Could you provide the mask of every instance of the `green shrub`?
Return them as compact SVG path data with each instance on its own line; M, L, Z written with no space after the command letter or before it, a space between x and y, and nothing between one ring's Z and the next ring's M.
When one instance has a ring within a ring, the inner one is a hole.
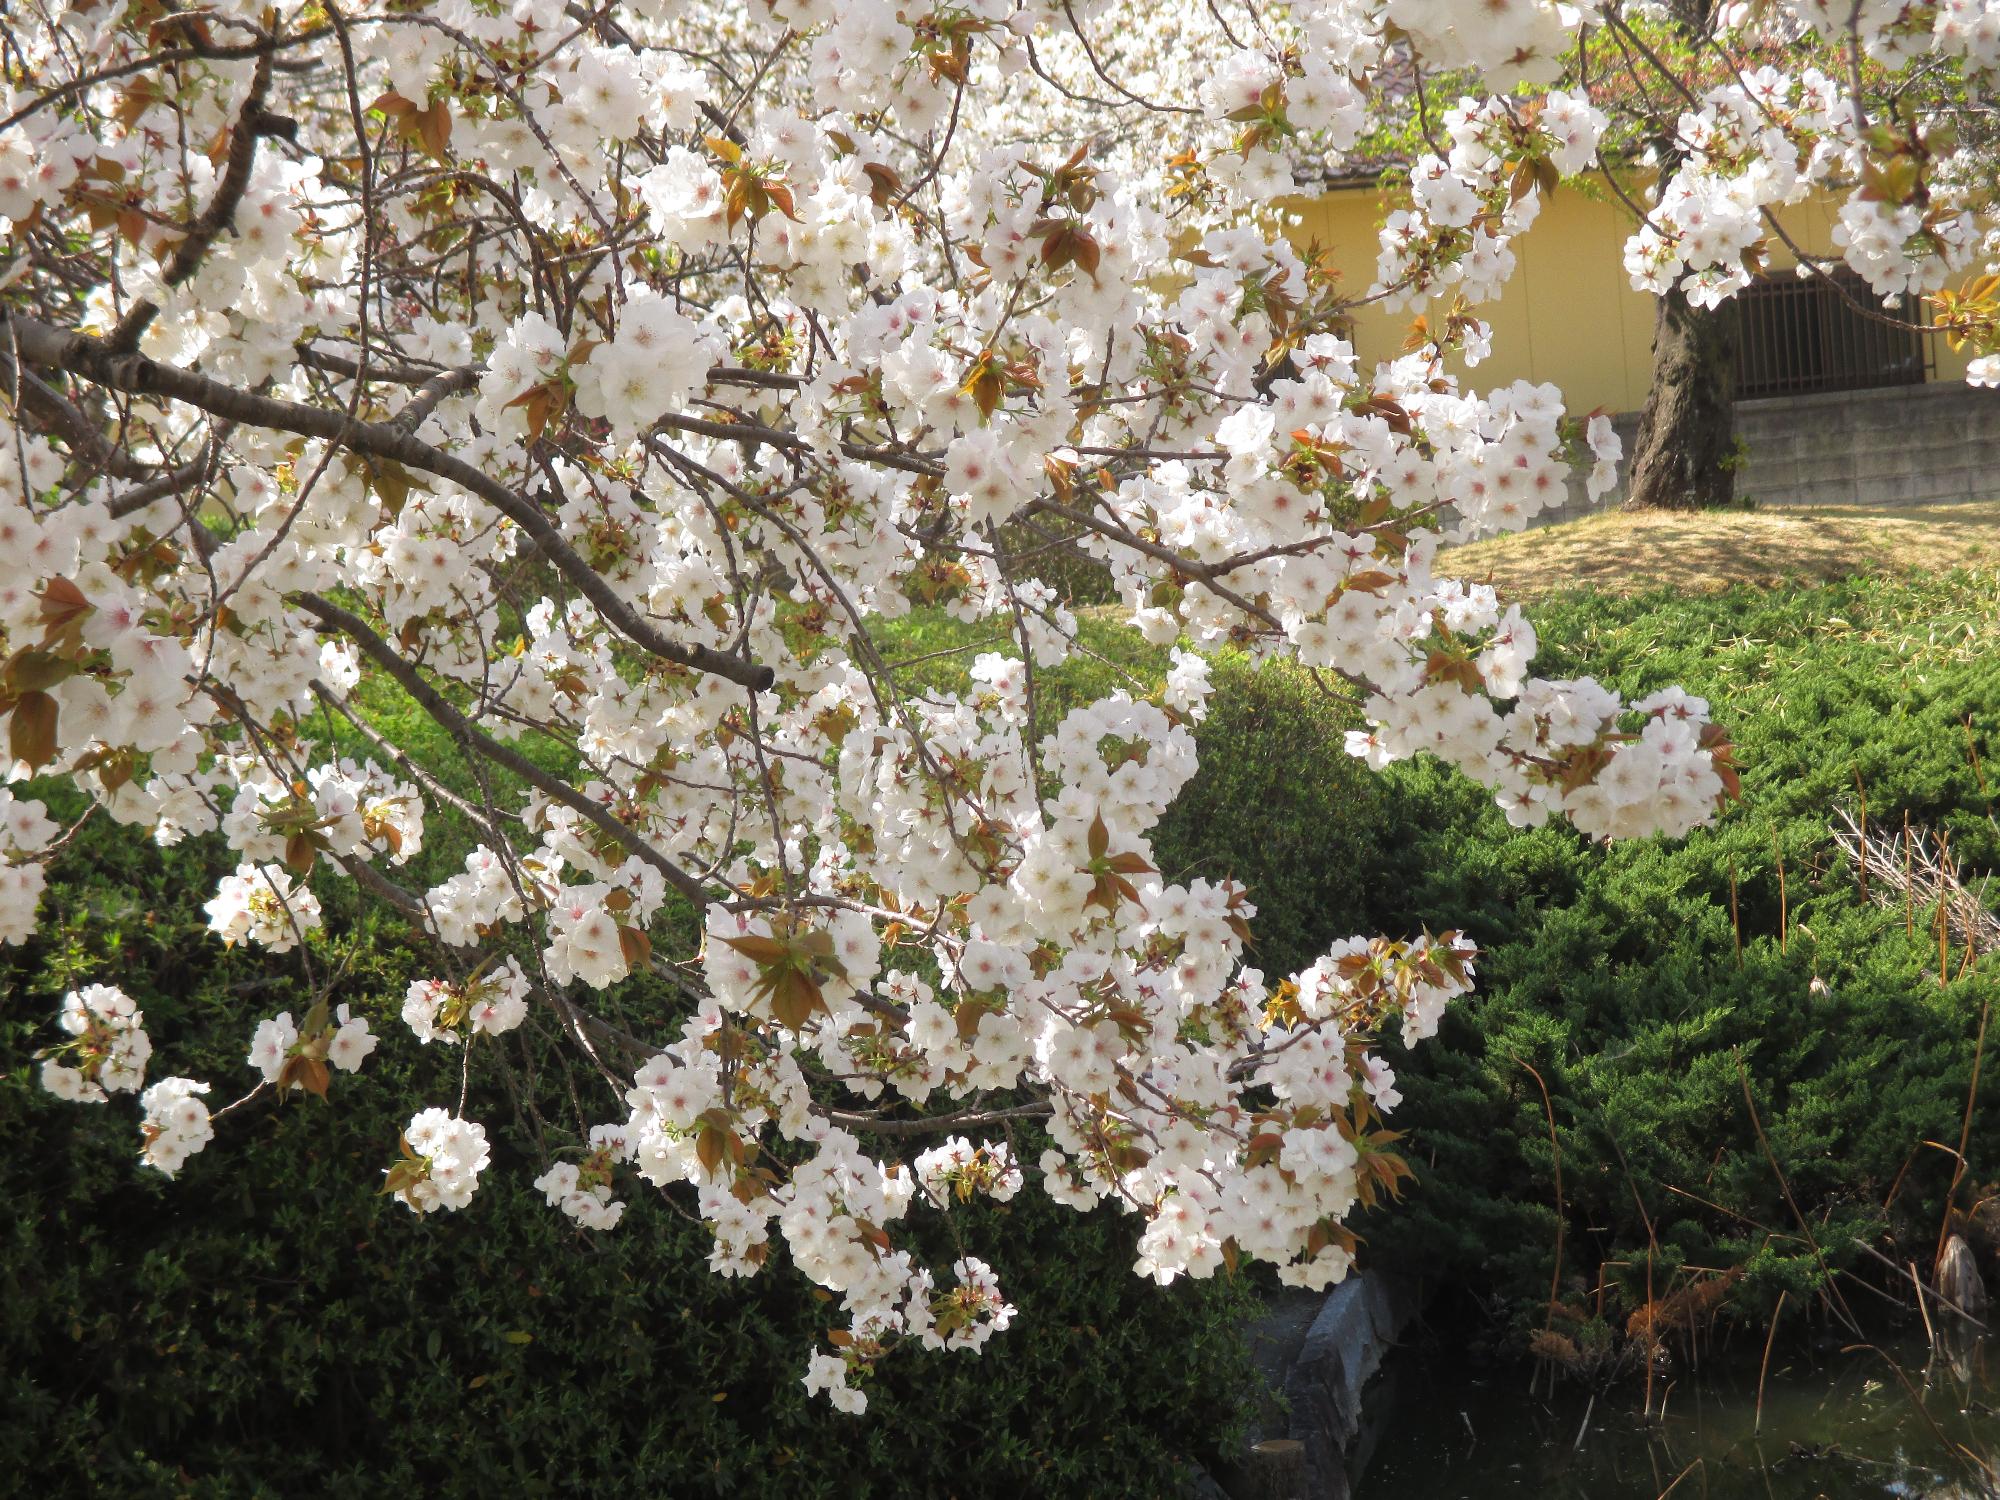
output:
M1366 1220L1364 1258L1419 1272L1523 1323L1540 1323L1555 1246L1553 1115L1563 1177L1568 1282L1623 1284L1628 1305L1673 1284L1681 1267L1748 1266L1751 1304L1809 1291L1819 1267L1860 1262L1856 1239L1929 1255L1952 1172L1949 1156L1920 1142L1956 1143L1988 981L1976 970L1939 988L1933 928L1865 901L1828 835L1836 807L1854 805L1857 775L1877 829L1911 822L1944 831L1975 882L2000 869L2000 839L1985 774L2000 753L2000 579L1963 575L1712 595L1558 596L1536 606L1545 676L1591 672L1636 697L1672 682L1709 697L1746 761L1743 802L1689 840L1594 847L1564 826L1511 830L1481 788L1427 760L1371 777L1341 749L1347 715L1295 669L1222 660L1198 774L1161 824L1155 850L1169 876L1234 874L1259 903L1257 964L1283 974L1346 934L1463 926L1484 950L1476 993L1450 1011L1439 1036L1409 1054L1389 1043L1407 1097L1398 1114L1420 1180L1398 1209ZM1098 666L1059 677L1055 693L1109 691L1117 674ZM1783 1197L1781 1170L1812 1227L1815 1252ZM1119 665L1155 681L1164 663L1141 655ZM2000 1119L1984 1104L1974 1119L1974 1148ZM1771 1149L1760 1144L1744 1098L1746 1081ZM1983 1181L2000 1173L1974 1149L1971 1171Z
M1913 942L1900 912L1867 903L1831 846L1828 823L1861 782L1877 827L1913 823L1945 829L1974 879L2000 865L2000 841L1982 777L2000 741L2000 675L1993 579L1960 578L1622 600L1578 593L1538 606L1544 674L1594 673L1635 698L1673 681L1707 697L1737 738L1746 767L1743 802L1689 840L1594 847L1564 826L1511 830L1483 790L1429 761L1371 776L1341 748L1348 715L1296 670L1222 660L1199 772L1157 831L1154 849L1169 876L1234 874L1260 905L1254 961L1275 975L1308 962L1338 936L1463 926L1484 950L1476 994L1450 1010L1440 1035L1412 1053L1388 1043L1407 1096L1397 1115L1420 1179L1399 1209L1363 1220L1364 1258L1418 1272L1524 1324L1541 1322L1557 1235L1551 1114L1562 1161L1566 1278L1572 1287L1623 1286L1617 1307L1678 1285L1684 1268L1748 1267L1748 1304L1808 1293L1820 1269L1860 1261L1855 1243L1903 1242L1928 1255L1951 1176L1950 1157L1919 1143L1956 1140L1987 981L1976 972L1937 986L1935 938L1920 911ZM1054 675L1044 710L1117 685L1116 671L1095 665ZM1814 1250L1784 1198L1780 1170L1812 1227ZM1119 665L1154 681L1164 663L1141 655ZM1761 1145L1744 1099L1746 1082L1770 1146ZM1975 1144L1997 1120L1984 1106L1973 1123ZM1787 868L1780 944L1779 854Z
M1707 697L1736 736L1746 767L1743 803L1688 840L1593 848L1563 827L1511 831L1478 790L1430 765L1399 766L1390 777L1403 829L1377 887L1396 896L1382 921L1463 922L1485 951L1476 995L1453 1010L1437 1038L1398 1063L1420 1181L1404 1210L1379 1222L1375 1251L1540 1323L1556 1239L1553 1113L1567 1222L1566 1281L1593 1288L1600 1274L1625 1287L1627 1305L1673 1284L1677 1267L1748 1267L1747 1302L1768 1305L1783 1285L1799 1295L1818 1280L1818 1254L1838 1268L1863 1260L1857 1239L1928 1263L1953 1163L1924 1140L1956 1143L1988 979L1976 969L1939 987L1935 933L1921 908L1907 937L1904 910L1867 903L1828 834L1836 807L1855 804L1857 772L1876 827L1900 829L1903 818L1947 830L1972 879L1993 871L2000 842L1975 756L2000 745L2000 660L1993 655L1994 580L1964 577L1932 582L1863 581L1779 593L1559 599L1539 608L1545 674L1591 670L1634 696L1673 681ZM1971 1171L1981 1181L2000 1172L1985 1143L1998 1122L1989 1088L1973 1123ZM1781 1169L1811 1230L1815 1253L1778 1182ZM1770 1146L1759 1143L1745 1083Z
M199 906L228 857L209 840L162 852L97 822L60 864L36 941L3 957L10 1001L0 1022L0 1132L10 1143L0 1190L12 1213L0 1247L0 1451L33 1455L24 1484L135 1494L375 1493L392 1485L436 1493L826 1494L967 1495L1170 1493L1186 1463L1223 1453L1251 1386L1239 1329L1251 1296L1247 1281L1153 1287L1132 1275L1134 1222L1106 1209L1081 1218L1034 1192L951 1225L1000 1270L1021 1317L978 1358L908 1355L883 1367L859 1422L807 1403L799 1379L808 1345L833 1319L816 1292L781 1265L746 1284L707 1272L705 1233L658 1195L637 1196L617 1233L580 1236L538 1198L528 1141L564 1145L577 1098L599 1118L618 1106L550 1031L533 1024L505 1041L520 1106L488 1065L474 1068L468 1114L491 1122L495 1161L466 1213L420 1221L375 1191L411 1102L457 1098L457 1054L410 1046L397 1017L403 986L429 964L392 915L361 911L342 881L320 882L329 925L311 960L345 970L337 995L370 1017L386 1041L359 1076L336 1078L333 1106L251 1104L171 1183L138 1168L132 1104L63 1106L32 1085L31 1051L52 1039L56 998L71 985L114 977L139 999L160 1052L152 1070L216 1079L215 1108L253 1080L244 1062L250 1018L308 1003L304 971L215 944ZM1320 922L1358 931L1383 789L1341 749L1345 718L1300 674L1224 663L1199 775L1159 835L1168 874L1247 875L1262 907L1259 960L1275 971L1310 961ZM1044 722L1113 688L1156 686L1166 655L1087 619L1084 650L1039 681ZM414 879L433 882L457 868L469 838L447 813L435 818ZM964 626L927 614L900 626L898 649L917 657L974 640ZM370 710L442 767L449 758L408 706L383 700ZM958 687L968 654L919 663L918 680ZM662 999L628 983L602 1002L614 1020ZM936 1229L927 1248L950 1259L956 1245Z
M1023 1316L978 1359L910 1356L885 1366L858 1423L807 1404L799 1380L806 1344L831 1321L810 1287L780 1267L745 1285L709 1275L700 1231L657 1196L635 1197L625 1227L603 1239L576 1236L528 1187L534 1132L490 1070L475 1070L471 1113L495 1122L496 1164L469 1211L421 1223L374 1190L408 1100L456 1097L456 1058L394 1041L401 986L427 966L395 923L331 896L319 961L349 959L341 992L392 1038L329 1107L252 1105L171 1185L137 1168L131 1106L67 1107L39 1094L28 1063L67 984L114 976L140 998L163 1055L153 1068L247 1082L246 995L261 1014L302 1006L302 981L214 946L198 916L218 851L138 847L100 822L60 866L46 931L6 957L0 1031L0 1197L0 1453L22 1456L25 1492L561 1494L1159 1494L1172 1489L1182 1461L1220 1452L1245 1392L1239 1283L1151 1287L1130 1274L1132 1223L1055 1209L1037 1193L949 1225L1000 1269ZM1550 1115L1561 1154L1567 1282L1667 1288L1684 1268L1746 1266L1751 1304L1811 1288L1818 1262L1780 1188L1774 1158L1829 1263L1853 1263L1855 1238L1927 1254L1952 1168L1925 1140L1955 1142L1987 980L1978 970L1939 987L1928 916L1871 906L1829 846L1828 819L1860 778L1876 825L1941 827L1976 877L2000 865L1984 767L2000 744L1993 579L1962 578L1708 597L1561 598L1540 607L1544 673L1593 670L1635 696L1672 680L1711 697L1747 762L1743 804L1688 841L1593 848L1563 827L1510 831L1481 790L1427 762L1371 778L1341 749L1342 711L1295 671L1223 662L1198 774L1155 839L1169 876L1234 874L1260 903L1258 963L1283 973L1348 933L1463 925L1484 948L1478 992L1399 1067L1417 1184L1398 1209L1366 1219L1364 1258L1416 1271L1535 1323L1548 1287L1556 1223ZM1164 662L1089 621L1087 654L1041 678L1045 717L1134 678L1143 691ZM609 1114L609 1096L551 1036L529 1027L509 1040L525 1100L547 1121L572 1119L571 1090ZM909 657L970 643L965 629L928 616L901 627ZM1974 1118L1972 1170L1989 1178L1994 1108ZM939 657L910 668L919 680L954 686L967 657ZM442 828L423 857L435 879L463 853ZM1770 1148L1767 1156L1743 1100L1746 1081Z
M1215 662L1208 718L1196 729L1200 769L1165 815L1153 838L1156 861L1168 880L1232 876L1248 885L1258 910L1252 961L1274 976L1304 967L1324 951L1330 938L1366 931L1376 904L1370 889L1393 808L1385 783L1344 750L1344 733L1360 722L1351 708L1331 697L1310 675L1280 661L1254 666L1241 656L1223 653ZM1108 618L1085 616L1079 649L1057 669L1036 674L1038 723L1047 733L1069 710L1122 688L1141 697L1158 689L1168 667L1168 652L1148 647ZM937 614L922 614L898 623L893 636L904 658L928 658L911 672L916 683L963 692L972 649L951 657L935 654L977 643L976 630Z
M1209 718L1198 729L1199 770L1163 819L1154 841L1157 861L1168 879L1235 877L1248 885L1258 910L1250 959L1274 979L1312 963L1333 938L1368 932L1377 901L1371 887L1386 856L1381 846L1393 808L1387 784L1344 750L1344 733L1359 722L1351 710L1328 697L1309 675L1279 663L1253 668L1239 659L1225 658L1216 666Z

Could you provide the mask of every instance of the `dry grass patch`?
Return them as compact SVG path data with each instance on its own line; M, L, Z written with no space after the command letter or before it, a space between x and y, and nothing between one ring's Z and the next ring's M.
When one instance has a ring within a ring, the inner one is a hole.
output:
M1563 588L1589 587L1620 595L1666 587L1703 593L1739 584L1773 586L1788 582L1819 582L1865 574L1897 574L2000 565L2000 500L1908 507L1777 507L1721 512L1610 512L1581 520L1452 549L1440 558L1440 573L1493 583L1506 595L1519 598Z

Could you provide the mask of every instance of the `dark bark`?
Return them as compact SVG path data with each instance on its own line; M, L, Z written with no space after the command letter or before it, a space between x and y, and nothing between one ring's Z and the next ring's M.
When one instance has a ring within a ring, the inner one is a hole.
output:
M1733 406L1738 313L1733 299L1712 310L1691 306L1677 288L1657 300L1652 382L1629 464L1625 506L1629 509L1700 509L1727 506L1734 500L1736 452ZM1712 31L1716 0L1669 0L1668 11L1683 47L1698 51ZM1678 103L1656 120L1652 141L1660 161L1660 181L1665 182L1681 164L1681 147L1674 126ZM1686 98L1684 81L1674 87Z
M1629 470L1626 508L1701 509L1730 505L1734 497L1736 445L1733 411L1737 317L1733 301L1711 310L1691 306L1677 288L1658 299L1652 383L1635 442Z

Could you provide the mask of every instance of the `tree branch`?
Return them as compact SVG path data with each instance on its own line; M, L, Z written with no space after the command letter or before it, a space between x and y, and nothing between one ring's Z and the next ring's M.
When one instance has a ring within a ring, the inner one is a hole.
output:
M490 737L437 691L414 667L360 617L315 593L298 594L299 605L329 628L346 635L399 684L421 708L452 735L460 745L511 772L545 795L578 813L631 854L659 871L673 888L702 910L710 897L702 884L660 853L605 808L546 771L516 749Z
M938 1134L981 1127L1016 1119L1046 1118L1054 1111L1050 1102L1032 1104L988 1111L971 1111L924 1119L881 1119L868 1114L837 1110L817 1103L808 1106L809 1112L843 1128L879 1135L902 1137Z
M339 411L248 393L191 371L162 364L138 353L117 353L105 340L69 331L16 312L5 317L23 362L67 372L111 389L178 400L231 421L315 437L443 478L475 494L520 526L600 614L639 646L664 659L762 692L776 680L773 670L708 647L674 642L649 623L563 540L551 519L539 508L477 468L416 438L395 424L359 421Z
M268 128L263 104L271 80L272 56L269 50L258 53L248 94L230 134L230 144L223 173L208 207L189 225L162 274L162 286L175 288L195 275L210 247L225 228L233 227L234 215L248 186L255 159L257 138ZM107 338L110 346L121 353L132 349L160 312L157 304L144 298L130 307Z

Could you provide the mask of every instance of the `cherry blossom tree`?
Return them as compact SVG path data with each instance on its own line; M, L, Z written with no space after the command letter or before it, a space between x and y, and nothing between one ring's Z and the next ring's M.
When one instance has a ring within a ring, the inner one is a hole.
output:
M1620 7L1331 0L1291 8L1031 3L332 3L100 4L18 6L1 32L0 211L9 226L0 294L0 623L10 784L0 795L0 940L23 942L70 835L36 778L64 777L135 838L218 840L239 862L206 905L214 941L259 948L318 987L304 1016L245 1014L242 1080L173 1076L113 974L65 1002L42 1079L84 1105L139 1092L143 1161L160 1171L226 1170L229 1112L309 1092L336 1106L376 1046L453 1048L463 1076L505 1065L508 1031L545 1014L604 1084L534 1184L584 1231L611 1231L631 1194L655 1190L706 1221L720 1274L803 1274L838 1297L843 1323L805 1366L806 1385L858 1411L869 1367L901 1345L977 1350L1013 1316L1000 1266L919 1262L909 1223L1028 1189L1132 1214L1138 1271L1163 1283L1261 1259L1307 1287L1341 1278L1355 1249L1346 1217L1399 1186L1382 1031L1421 1040L1474 980L1475 953L1456 931L1348 939L1290 976L1245 964L1255 905L1237 883L1157 872L1147 835L1193 773L1215 650L1292 660L1358 714L1350 749L1375 765L1428 750L1489 787L1517 825L1560 816L1595 838L1686 833L1735 791L1727 738L1698 699L1533 677L1534 629L1490 590L1434 574L1440 543L1525 524L1583 463L1601 489L1619 456L1607 422L1569 420L1552 388L1462 388L1444 363L1487 342L1476 306L1499 289L1544 192L1594 163L1605 118L1561 73L1579 27L1618 23ZM1882 285L1931 294L1991 249L1944 143L1868 115L1828 76L1749 79L1692 104L1693 148L1631 251L1635 275L1725 295L1760 216L1809 182L1864 177L1845 214L1848 260ZM1281 199L1303 154L1336 161L1367 127L1383 80L1410 56L1482 75L1489 92L1449 104L1373 268L1338 267L1287 237ZM321 962L321 892L346 882L428 933L436 956L380 1036ZM1735 7L1729 26L1846 27L1862 44L1983 78L2000 53L2000 15L1961 4ZM464 1086L383 1144L383 1188L419 1215L468 1209L504 1121L466 1119ZM1084 645L1060 579L1084 564L1106 579L1122 623L1173 656L1165 680L1050 713L1047 674ZM956 692L916 685L895 622L917 609L977 627ZM1362 300L1428 310L1410 353L1365 369L1339 331ZM411 881L428 822L448 813L478 844L449 879ZM1951 293L1962 336L1994 339L1990 284ZM611 1002L632 975L676 999L642 1013ZM670 912L697 913L699 944L669 940Z

